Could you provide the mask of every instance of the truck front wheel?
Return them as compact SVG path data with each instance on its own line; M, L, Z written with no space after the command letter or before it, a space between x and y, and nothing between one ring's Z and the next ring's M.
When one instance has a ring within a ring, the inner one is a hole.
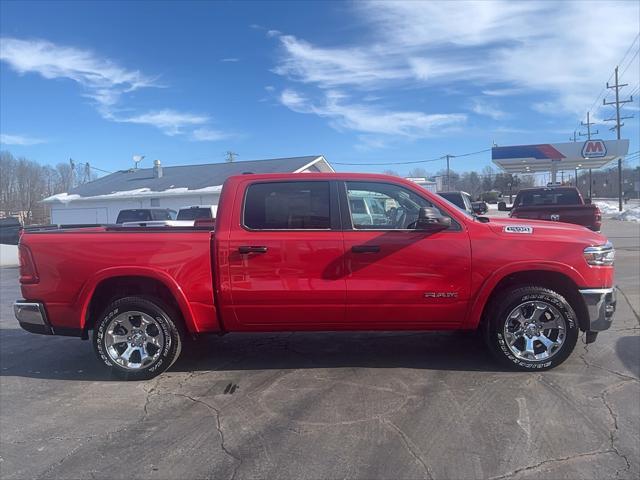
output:
M110 304L96 321L93 333L93 346L98 357L116 376L129 380L143 380L155 377L170 367L177 359L181 351L182 340L176 313L155 298L137 297L126 297L117 300Z
M574 349L578 336L578 327L575 313L571 306L562 295L546 288L531 286L515 288L502 293L493 302L488 311L485 326L485 337L491 350L499 360L513 369L526 371L550 369L562 363Z

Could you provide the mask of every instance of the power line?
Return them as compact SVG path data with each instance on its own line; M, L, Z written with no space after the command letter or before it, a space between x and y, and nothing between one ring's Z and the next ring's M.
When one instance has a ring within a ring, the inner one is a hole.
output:
M353 163L335 162L331 162L332 164L339 165L353 165L372 166L376 166L399 165L405 165L412 164L425 163L443 160L445 157L442 156L440 157L424 160L413 161L403 162L393 162L371 163Z
M637 57L640 52L640 49L638 49L634 55L624 69L621 74L622 77L633 62L633 60Z
M85 163L79 163L76 165L82 165L91 169L99 171L103 173L105 173L110 174L115 172L105 170L92 166L87 162Z
M466 154L450 155L455 158L471 156L474 155L491 151L493 149L489 148L486 148L488 149L485 149L473 152L465 153Z
M603 93L607 90L605 85L600 91L591 105L588 109L588 111L593 111L599 101L603 97ZM640 38L640 34L637 34L634 39L629 46L625 53L621 59L617 64L618 65L622 64L629 53L632 49L638 39ZM614 75L613 72L607 80L607 84L611 80Z
M636 42L640 37L640 33L635 36L633 41L632 42L629 46L621 60L618 63L618 65L622 64L624 61L626 57L632 49Z
M400 162L388 162L366 163L342 162L331 162L332 164L339 165L348 165L375 166L381 166L404 165L426 163L444 160L448 157L453 158L465 157L491 151L491 148L478 151L455 155L445 155L434 158L423 160Z

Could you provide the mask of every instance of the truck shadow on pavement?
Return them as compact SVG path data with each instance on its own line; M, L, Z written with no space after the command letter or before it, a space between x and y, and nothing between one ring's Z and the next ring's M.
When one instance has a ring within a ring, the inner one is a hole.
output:
M381 332L377 333L306 333L232 334L225 336L207 336L190 341L183 347L182 356L168 372L221 372L251 370L282 370L312 368L404 368L429 370L495 372L508 371L493 359L479 335L465 332ZM4 330L0 331L2 347L0 351L0 377L22 377L56 380L95 381L118 381L97 359L89 342L71 338L35 337L18 330Z
M636 378L640 378L640 336L634 335L636 336L628 336L619 338L616 343L615 349L618 357L622 363Z

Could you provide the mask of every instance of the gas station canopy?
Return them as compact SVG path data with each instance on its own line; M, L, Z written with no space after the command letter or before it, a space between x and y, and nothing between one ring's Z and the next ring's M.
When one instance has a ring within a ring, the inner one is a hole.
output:
M582 142L495 147L492 149L492 162L508 173L518 173L522 174L540 172L554 172L562 170L585 169L595 169L603 167L612 161L625 156L628 152L629 140L599 140L593 139Z

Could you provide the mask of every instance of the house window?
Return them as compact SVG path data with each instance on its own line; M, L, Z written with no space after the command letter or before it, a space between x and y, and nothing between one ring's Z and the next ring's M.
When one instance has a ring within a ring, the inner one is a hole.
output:
M151 201L151 207L159 207L160 205L160 199L158 198L151 198L150 203Z

